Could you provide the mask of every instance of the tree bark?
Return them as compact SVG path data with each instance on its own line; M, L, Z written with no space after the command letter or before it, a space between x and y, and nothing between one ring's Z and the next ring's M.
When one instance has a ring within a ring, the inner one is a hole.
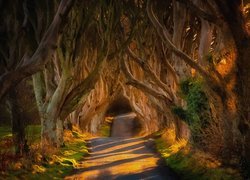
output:
M213 34L213 25L212 25L208 22L202 19L201 20L201 26L200 39L198 55L199 63L204 67L206 67L208 64L208 59L207 61L206 56L208 56L210 52L210 50Z
M238 127L242 135L243 144L243 158L246 158L250 163L250 103L250 63L249 59L250 55L250 36L245 27L245 24L242 12L241 1L237 0L232 2L228 0L224 0L222 1L213 1L217 5L227 24L232 34L236 47L237 52L236 63L238 71L237 72L237 77L236 92L239 101L239 105L238 109L240 117L240 122Z
M5 95L8 90L17 84L22 80L27 77L30 76L43 69L45 64L49 61L50 57L53 53L57 47L57 41L65 25L65 19L67 16L75 0L62 0L59 6L56 14L53 20L53 21L44 35L38 47L32 57L24 61L23 64L19 66L14 70L7 72L0 77L0 100Z
M62 125L63 123L63 119L60 119L59 116L63 103L69 90L71 85L70 80L70 75L68 70L67 67L64 67L61 78L57 87L50 98L50 100L45 99L45 86L44 80L41 72L37 74L33 75L33 84L36 98L40 116L42 129L41 134L42 144L50 144L54 146L54 147L58 147L63 144L63 129ZM47 89L46 90L47 92L51 93L51 91ZM46 73L50 73L52 72L48 72Z
M22 112L20 103L18 101L18 94L16 89L12 89L10 92L9 98L10 98L11 111L12 119L12 131L13 139L15 147L15 153L18 154L22 155L23 153L23 147L25 140L25 128L24 119L22 116Z

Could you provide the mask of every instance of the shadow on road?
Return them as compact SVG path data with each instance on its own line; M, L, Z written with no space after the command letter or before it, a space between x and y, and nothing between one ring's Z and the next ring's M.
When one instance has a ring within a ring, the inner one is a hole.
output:
M132 132L135 115L134 113L128 113L116 117L113 123L112 137L106 138L94 138L88 141L90 153L90 155L84 159L84 160L72 176L69 176L64 179L89 179L98 180L103 179L108 180L115 179L124 180L151 179L161 180L162 179L178 179L164 164L164 162L154 150L149 145L151 141L149 141L143 137L132 138L133 132Z

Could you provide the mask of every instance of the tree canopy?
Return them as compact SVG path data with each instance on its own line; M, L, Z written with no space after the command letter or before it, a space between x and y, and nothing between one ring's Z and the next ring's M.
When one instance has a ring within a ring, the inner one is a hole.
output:
M0 1L0 15L2 22L0 28L0 96L2 102L7 101L13 93L13 89L23 80L32 77L35 99L42 127L42 139L44 144L48 143L54 146L60 146L63 142L62 135L65 122L70 122L79 126L83 130L95 133L107 114L109 109L117 99L126 98L142 126L140 134L149 134L165 129L174 129L177 138L188 138L191 144L226 161L235 156L239 159L244 158L250 161L250 63L250 2L246 0L213 0L209 1L201 0L169 0L163 1L141 0L91 0L14 0L12 1Z

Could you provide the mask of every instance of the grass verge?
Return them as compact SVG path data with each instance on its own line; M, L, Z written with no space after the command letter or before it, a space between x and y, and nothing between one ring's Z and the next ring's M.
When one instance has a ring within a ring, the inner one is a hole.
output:
M196 150L191 150L191 149L185 140L181 140L172 144L172 145L166 143L166 141L162 137L155 139L156 147L158 151L165 160L167 166L171 168L175 172L183 179L190 180L223 180L242 179L238 171L230 168L222 168L221 163L217 160L208 155L203 152Z
M105 137L110 137L111 133L111 126L113 119L113 117L110 117L106 116L104 121L101 125L99 131L100 136Z
M11 127L7 126L0 126L0 140L7 137L11 137L12 135L11 131Z
M5 171L0 172L0 177L3 177L5 179L42 179L61 179L72 172L73 169L79 166L79 162L84 156L88 154L86 144L84 140L86 136L76 129L74 128L72 132L65 130L64 135L65 146L61 148L57 149L49 148L45 150L41 150L39 142L36 137L40 137L40 127L34 125L33 128L31 127L27 130L29 133L33 132L32 142L33 142L30 146L30 151L29 155L12 159Z

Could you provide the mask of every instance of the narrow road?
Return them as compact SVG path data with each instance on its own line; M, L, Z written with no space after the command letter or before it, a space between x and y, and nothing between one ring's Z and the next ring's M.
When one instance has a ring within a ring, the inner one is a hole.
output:
M84 159L80 168L71 176L66 177L65 179L102 180L109 180L113 179L122 180L134 180L143 179L152 180L171 179L175 179L173 176L171 177L170 173L166 167L163 164L160 159L146 144L146 140L143 138L123 138L112 137L108 138L97 138L90 140L91 147L91 151L90 156Z
M134 135L135 121L136 114L132 112L132 113L121 114L121 115L115 117L112 124L111 137L122 137L126 138L131 137Z
M135 180L144 179L146 180L177 179L164 165L164 163L156 153L152 149L152 141L146 139L142 137L133 138L129 136L133 134L129 130L129 125L131 130L132 123L131 119L135 117L133 113L129 113L116 117L117 122L113 123L112 137L104 138L94 138L89 141L90 146L89 148L91 152L90 155L83 160L79 168L75 170L74 174L65 178L66 179L72 179L76 180L80 179L85 180L110 180L114 179L119 180Z

